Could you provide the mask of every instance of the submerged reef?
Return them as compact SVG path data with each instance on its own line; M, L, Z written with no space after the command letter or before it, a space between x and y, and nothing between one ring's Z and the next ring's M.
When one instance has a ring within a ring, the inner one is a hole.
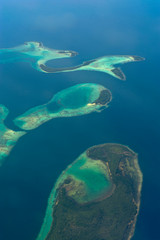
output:
M48 103L32 108L23 114L17 117L14 121L15 124L22 129L26 130L30 130L36 128L45 122L51 119L59 117L69 117L78 116L91 113L97 111L101 111L107 107L112 98L111 92L104 87L98 84L87 83L85 84L79 84L61 91L54 95L52 99Z
M145 59L144 58L137 56L121 55L113 56L115 55L112 56L104 56L93 60L87 61L78 66L67 68L60 68L60 69L48 67L46 65L42 64L40 66L41 70L48 73L64 72L77 71L81 70L98 71L107 73L111 75L116 78L120 79L121 80L125 80L126 78L124 74L119 67L115 67L115 65L120 64L137 61L141 61Z
M144 58L139 56L123 55L104 56L91 60L84 62L77 66L62 68L54 68L46 66L46 63L50 60L61 58L72 57L77 55L77 52L68 50L59 50L51 49L44 47L42 43L38 42L25 42L24 44L13 48L0 49L0 63L17 62L29 62L33 68L39 71L47 73L69 72L74 71L85 70L94 71L98 71L110 74L110 75L121 80L125 80L126 78L124 74L121 69L114 66L121 64L131 62L144 60Z
M42 43L38 42L25 42L24 44L16 47L3 49L0 49L0 63L17 62L29 62L32 66L34 68L39 71L42 71L40 67L38 66L43 65L47 62L47 61L55 59L62 58L71 57L77 55L77 53L73 51L65 50L59 50L51 49L44 47Z
M10 129L9 129L5 126L4 121L6 118L9 112L7 108L4 105L0 105L0 166L1 166L3 162L5 157L7 157L12 149L15 145L19 138L25 134L25 132L23 131L14 131Z
M41 230L36 240L75 240L73 239L80 240L129 240L133 236L137 217L139 211L142 181L142 174L139 167L136 153L126 146L118 144L112 144L111 143L91 147L63 171L56 183L49 197L47 210Z

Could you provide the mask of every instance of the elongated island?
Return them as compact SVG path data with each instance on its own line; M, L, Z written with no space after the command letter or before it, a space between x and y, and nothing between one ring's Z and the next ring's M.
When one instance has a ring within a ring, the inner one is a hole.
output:
M26 130L31 130L50 120L51 119L59 117L69 117L78 116L91 113L97 111L99 112L108 107L108 103L112 100L112 96L110 91L106 88L98 84L88 83L83 84L79 84L69 88L63 90L54 95L52 99L48 103L30 109L26 112L15 119L14 122L19 128Z
M129 240L133 236L137 217L139 212L142 181L142 174L138 162L137 154L128 147L123 145L112 143L108 143L106 144L94 146L88 149L82 154L63 172L57 180L49 198L46 213L41 230L36 240L86 240Z

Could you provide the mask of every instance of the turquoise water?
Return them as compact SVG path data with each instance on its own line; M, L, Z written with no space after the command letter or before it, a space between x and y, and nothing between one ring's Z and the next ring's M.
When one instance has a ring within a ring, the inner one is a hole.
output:
M15 61L19 62L22 61L26 62L24 61L28 62L32 60L30 59L27 60L26 56L24 54L13 52L6 52L2 51L1 53L0 51L0 63L17 62Z
M104 165L104 168L106 171L102 172L102 169L98 166L96 166L91 163L90 167L88 168L83 169L83 166L88 163L86 163L86 159L85 157L77 161L68 171L69 176L70 174L74 176L77 179L81 181L85 184L87 193L87 196L83 197L83 201L92 201L93 199L104 195L107 191L111 185L109 180L107 178L110 178L108 177L107 177L107 169Z
M84 88L79 88L75 91L66 92L66 95L65 93L61 96L56 96L58 97L52 100L55 100L56 102L59 101L60 105L62 105L63 108L71 108L71 109L84 107L87 104L93 101L92 98L93 98L92 95L94 95L94 99L98 98L99 94L99 92L98 94L95 88L93 93L93 89L88 85L88 88L87 86ZM53 102L54 104L54 101ZM51 103L52 105L52 102Z
M159 220L160 210L159 205L160 191L159 163L160 113L157 105L160 101L159 90L160 86L159 75L159 60L160 50L159 41L160 37L159 30L159 14L160 4L158 0L137 0L133 2L124 0L104 1L74 1L70 0L54 1L40 1L1 0L0 13L1 24L0 33L0 48L7 48L21 45L26 41L42 41L46 47L57 49L69 49L79 52L79 55L73 58L67 58L63 60L63 66L61 60L50 62L50 66L59 67L72 66L80 64L84 61L106 55L137 55L145 57L146 61L126 64L120 66L127 78L125 82L120 81L104 73L88 71L83 71L55 74L47 74L39 72L30 67L28 63L11 63L0 65L0 103L5 105L11 111L5 122L8 128L19 130L11 121L29 109L49 101L53 95L62 90L79 83L98 83L110 89L113 96L113 100L108 109L99 114L95 113L74 118L58 118L50 121L21 138L3 165L0 169L0 189L1 193L0 204L0 240L7 240L13 239L20 240L35 240L43 221L47 204L48 197L56 180L63 170L77 158L88 147L106 142L115 142L127 145L139 154L139 162L144 176L141 206L135 233L134 240L159 240Z
M50 68L48 72L52 73L57 72L67 72L81 70L94 71L98 71L106 73L112 75L112 76L121 80L126 80L126 76L125 75L119 67L116 67L116 65L130 62L146 60L142 57L138 56L117 55L114 56L105 56L95 59L87 61L77 66L75 66L70 68L62 69L64 68L57 70L59 69Z
M19 116L15 119L14 120L15 125L22 129L27 130L31 130L38 127L44 123L54 118L61 117L71 117L78 116L91 113L97 111L103 111L102 107L107 109L107 103L104 103L104 105L94 103L99 97L102 91L106 89L102 86L97 84L87 83L89 84L79 84L66 89L59 92L47 103L30 109L26 112Z
M49 49L43 46L43 44L39 42L26 42L22 45L17 47L7 49L0 49L0 63L17 62L15 61L23 62L27 62L31 63L32 67L39 71L46 72L46 73L67 72L80 70L84 70L99 71L107 73L113 76L122 80L125 80L126 78L124 74L120 69L120 68L115 67L115 65L129 62L140 61L144 60L144 58L143 57L135 56L119 56L106 56L85 62L77 66L66 68L68 67L60 68L52 68L45 65L46 62L56 59L70 57L75 56L78 54L77 53L73 51L63 50L59 50Z
M49 49L43 46L43 44L39 42L35 42L31 41L32 42L26 42L22 45L12 48L0 49L0 63L16 62L26 62L30 63L32 67L39 71L41 71L40 67L39 66L47 61L56 59L60 58L64 58L73 56L77 54L76 52L70 51L59 50Z

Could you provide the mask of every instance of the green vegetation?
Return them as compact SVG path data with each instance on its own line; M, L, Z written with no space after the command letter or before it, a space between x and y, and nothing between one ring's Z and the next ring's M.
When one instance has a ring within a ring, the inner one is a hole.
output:
M102 90L98 99L94 101L95 104L99 104L104 105L108 102L110 102L112 98L111 92L110 92L107 90Z
M115 188L112 194L108 195L104 198L100 198L95 201L90 201L86 203L80 204L68 194L66 186L70 181L65 182L59 186L58 190L56 190L57 194L56 201L54 205L52 214L53 218L52 226L46 240L113 240L127 240L131 238L134 232L136 220L139 210L142 179L142 174L138 164L137 155L132 150L125 146L117 144L103 144L105 145L94 146L86 151L87 156L94 161L101 160L109 168L110 179L115 186Z

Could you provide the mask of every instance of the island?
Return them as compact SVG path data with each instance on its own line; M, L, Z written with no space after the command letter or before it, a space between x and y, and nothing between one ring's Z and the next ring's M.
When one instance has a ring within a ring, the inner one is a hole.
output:
M40 66L41 70L47 73L48 73L67 72L83 70L96 71L98 71L106 73L112 75L112 76L121 80L126 80L126 78L123 72L122 72L120 68L115 66L116 65L127 63L129 62L140 61L144 60L144 58L139 56L121 55L114 55L112 56L105 56L85 62L77 66L68 68L62 68L56 69L58 68L47 67L46 65L42 64L40 64Z
M39 71L42 71L40 67L38 66L43 65L47 62L47 61L56 59L76 56L78 54L74 51L66 50L60 50L50 49L46 47L45 48L41 42L25 42L25 43L19 46L11 48L0 49L0 63L17 62L26 62L30 63L32 67Z
M23 114L17 117L14 121L15 125L24 130L31 130L50 120L51 119L59 117L71 117L78 116L91 113L97 111L99 112L108 107L108 103L112 100L112 95L110 91L106 88L101 85L97 84L89 83L85 83L83 84L79 84L63 90L54 95L52 99L47 103L30 109Z
M25 132L23 131L14 131L10 129L9 129L5 126L4 121L6 118L9 112L9 111L4 105L0 104L0 166L1 166L4 160L9 154L12 149L15 145L19 138L25 134Z
M142 183L142 173L139 166L137 154L128 147L124 145L112 143L108 143L100 145L94 146L88 149L83 153L70 165L62 173L55 183L48 200L48 204L45 217L39 234L36 240L87 240L129 240L133 236L136 222L139 211Z

